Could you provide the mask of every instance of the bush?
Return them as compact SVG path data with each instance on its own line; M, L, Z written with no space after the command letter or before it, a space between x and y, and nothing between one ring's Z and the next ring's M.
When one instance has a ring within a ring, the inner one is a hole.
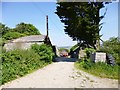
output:
M33 25L31 24L27 24L23 22L20 23L16 25L16 26L12 31L18 32L26 35L41 35L41 34L37 28Z
M35 53L38 53L40 57L40 59L45 61L46 62L50 62L51 63L53 59L54 54L51 47L47 45L43 44L42 45L34 44L31 46L31 49L35 51Z
M104 42L103 45L100 50L110 54L114 56L112 57L114 57L117 64L120 65L120 40L119 42L118 38L110 38L110 39Z
M77 67L78 68L83 70L94 75L101 77L114 79L118 79L118 73L120 62L120 40L119 42L118 38L110 38L110 40L104 42L104 43L100 50L101 51L111 54L112 54L115 59L117 64L113 66L110 65L106 63L102 62L95 63L89 60L91 58L89 58L91 53L94 52L95 52L95 50L91 48L86 48L85 51L87 55L88 56L84 58L80 61L75 63Z
M33 46L32 44L32 49L26 50L16 50L2 53L2 84L6 83L7 82L15 79L19 77L24 76L24 75L29 73L39 68L41 68L46 65L51 63L53 58L53 54L54 55L52 51L52 48L49 46L43 44L41 45L34 44Z
M0 46L5 46L3 45L7 42L6 41L5 39L1 37L0 40Z
M90 58L90 54L94 53L96 50L92 48L85 48L85 52L87 56L87 58Z
M46 62L40 60L40 56L32 50L17 50L8 52L2 54L2 84L3 84L9 81L13 80L26 74L29 73L34 70L42 67L47 64L49 63L44 63Z
M24 34L22 34L18 32L7 32L6 34L2 36L4 39L8 40L15 39L26 35Z

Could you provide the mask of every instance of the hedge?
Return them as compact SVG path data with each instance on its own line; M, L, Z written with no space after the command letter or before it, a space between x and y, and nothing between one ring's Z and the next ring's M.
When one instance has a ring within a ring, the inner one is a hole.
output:
M29 73L33 72L33 71L43 67L51 63L52 62L52 58L54 54L53 54L52 50L49 46L45 45L33 45L31 49L27 50L16 50L2 53L2 84L6 83L7 82L15 79L25 75ZM37 46L39 47L36 47Z

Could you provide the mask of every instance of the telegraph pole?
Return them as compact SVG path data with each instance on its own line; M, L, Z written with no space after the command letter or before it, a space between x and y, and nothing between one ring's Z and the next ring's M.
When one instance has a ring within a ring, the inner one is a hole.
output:
M47 35L46 35L48 38L48 14L46 17L46 27Z

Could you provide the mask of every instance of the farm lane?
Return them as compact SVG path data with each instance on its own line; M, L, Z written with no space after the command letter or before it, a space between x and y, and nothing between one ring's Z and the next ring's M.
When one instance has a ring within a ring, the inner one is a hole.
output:
M5 84L6 85L1 86L1 88L118 88L118 81L116 80L109 79L103 78L99 78L89 74L80 70L76 70L74 67L74 62L56 62L54 63L53 63L43 68L36 71L21 78L17 79Z

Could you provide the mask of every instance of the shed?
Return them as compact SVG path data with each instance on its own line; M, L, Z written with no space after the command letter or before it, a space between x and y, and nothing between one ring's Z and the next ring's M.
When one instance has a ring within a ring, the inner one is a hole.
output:
M50 41L49 37L48 37L45 35L31 35L29 36L21 37L17 39L12 40L5 44L4 47L7 51L13 50L16 49L29 49L30 48L32 44L40 44L38 45L43 44L47 44L51 45L51 41Z

